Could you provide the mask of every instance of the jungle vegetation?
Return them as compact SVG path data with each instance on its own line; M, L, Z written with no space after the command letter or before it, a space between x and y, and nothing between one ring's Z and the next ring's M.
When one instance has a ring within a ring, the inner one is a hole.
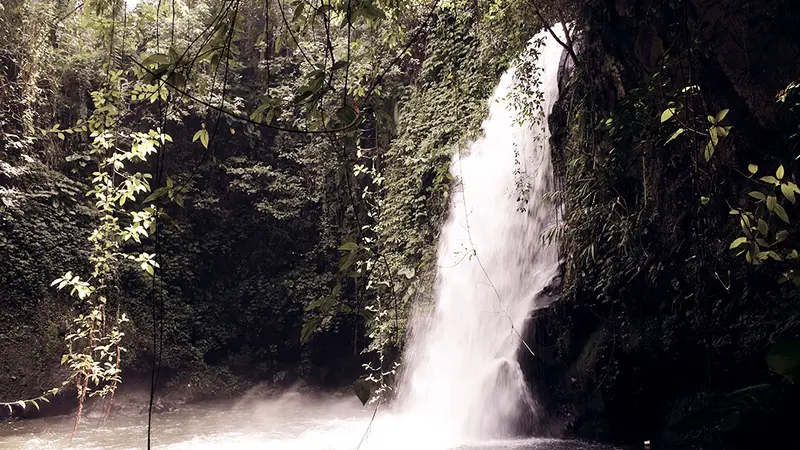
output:
M448 171L454 149L477 136L495 83L513 61L536 58L527 41L542 29L563 28L562 97L550 121L559 189L550 197L561 206L563 220L543 237L559 244L565 264L555 306L535 314L528 338L537 356L525 369L556 421L567 433L598 439L640 443L642 436L713 443L737 441L743 423L768 424L796 394L798 317L797 171L800 95L798 6L791 1L475 0L4 0L0 5L0 319L1 414L27 418L61 406L76 413L78 428L84 404L94 401L110 412L118 388L139 383L152 392L179 391L186 401L235 394L260 382L282 387L299 380L330 389L359 383L362 398L389 399L403 349L408 313L434 290L436 240L452 181ZM536 90L538 73L522 70L519 92ZM761 396L767 385L789 395Z

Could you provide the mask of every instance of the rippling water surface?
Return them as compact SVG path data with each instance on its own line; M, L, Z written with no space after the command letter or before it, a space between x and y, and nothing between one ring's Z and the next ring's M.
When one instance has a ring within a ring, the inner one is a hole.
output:
M153 449L192 449L351 450L393 450L453 450L457 449L496 450L612 450L608 447L579 442L545 439L511 440L475 442L456 442L412 419L379 410L372 422L374 408L361 406L356 398L347 398L335 400L304 397L290 394L275 400L244 400L234 403L205 404L186 406L179 410L153 416ZM87 419L71 443L72 417L67 416L2 423L0 427L0 449L146 449L146 415L110 417L104 425L97 419Z

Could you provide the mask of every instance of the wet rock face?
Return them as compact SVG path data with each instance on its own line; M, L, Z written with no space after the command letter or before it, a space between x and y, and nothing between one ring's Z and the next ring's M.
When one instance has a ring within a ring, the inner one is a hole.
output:
M719 66L711 73L708 66L694 66L691 70L696 71L694 78L708 87L730 85L762 127L773 128L781 121L775 103L775 94L798 77L797 61L800 56L800 3L790 0L689 0L685 2L655 2L639 0L615 0L612 6L601 0L590 1L586 10L587 29L591 30L593 42L602 46L606 55L612 58L622 78L622 85L633 88L639 80L660 70L663 56L671 58L688 56L677 49L686 42L679 42L685 38L694 43L691 58L707 60Z
M714 0L692 0L698 26L709 35L711 45L707 50L712 52L727 78L738 93L745 101L762 126L773 127L778 121L775 94L797 78L797 62L800 55L800 8L797 3L784 0L761 0L757 1L741 0L718 1Z
M492 402L486 403L492 405L491 410L474 410L468 419L471 429L480 437L494 439L529 436L534 425L536 416L540 412L537 405L529 394L529 389L519 363L513 360L500 358L493 369L485 374L484 382L480 389L481 395Z
M537 308L544 308L550 306L555 301L556 301L561 294L564 280L564 267L562 262L559 268L559 275L553 278L549 284L536 295L535 304Z
M536 419L537 434L576 435L584 438L639 443L646 439L678 441L688 436L671 436L667 427L715 395L719 396L769 378L763 356L771 335L797 333L797 326L785 317L796 317L796 306L759 305L750 292L718 293L687 274L687 253L675 247L726 240L731 229L722 218L702 234L692 230L693 212L683 209L686 179L677 179L674 172L647 170L648 180L643 177L645 163L656 159L605 141L601 122L620 109L660 68L662 58L682 59L680 65L703 90L703 96L710 109L730 108L736 131L737 147L719 158L715 174L722 179L722 171L745 167L749 161L780 160L783 149L777 130L786 128L774 96L800 75L800 2L793 0L688 0L655 2L647 0L587 0L582 13L580 67L577 72L592 73L580 81L581 97L574 96L576 79L563 69L559 84L563 95L549 119L556 176L564 178L565 168L578 152L571 147L593 137L592 148L581 147L579 151L595 154L594 172L583 172L586 177L596 176L609 150L630 151L636 163L622 173L633 181L619 189L621 198L627 196L625 214L649 219L648 225L630 233L640 237L652 260L641 259L630 263L633 270L625 276L599 269L603 289L596 288L597 281L585 275L598 267L580 266L575 255L565 254L572 272L537 295L550 307L534 311L523 335L537 356L518 354L522 369L547 417ZM675 267L659 270L663 278L634 275L658 265ZM592 100L593 106L576 111L571 105L585 97ZM636 135L631 146L645 146L648 136ZM647 181L657 194L636 192ZM744 187L730 177L732 192ZM675 233L678 244L672 246L668 234ZM595 235L580 243L589 246ZM716 255L724 260L726 247ZM637 116L634 121L647 121L648 117ZM652 148L663 151L663 141ZM691 41L691 55L684 48ZM564 183L579 183L576 177ZM728 264L712 260L706 264ZM706 293L692 298L694 291Z

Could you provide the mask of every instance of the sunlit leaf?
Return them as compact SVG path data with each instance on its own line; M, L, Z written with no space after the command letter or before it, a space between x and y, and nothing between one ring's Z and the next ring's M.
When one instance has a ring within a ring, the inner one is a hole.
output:
M731 243L729 248L731 249L735 249L748 242L746 237L739 237Z
M769 211L773 211L775 208L777 204L777 200L775 196L768 196L766 200L766 205Z
M786 223L789 224L790 222L787 214L784 208L780 204L776 204L774 207L774 213Z
M759 231L763 236L767 236L769 227L768 228L768 224L764 221L765 220L759 219L757 225L757 227Z
M208 148L209 139L209 135L208 131L204 128L195 133L193 136L192 141L193 142L197 141L199 139L202 145L206 148Z
M781 187L781 191L786 199L790 201L792 204L796 203L795 193L794 191L789 185L785 184L781 184L780 189Z
M683 134L685 130L682 128L680 128L674 132L667 140L665 143L665 145L672 141L678 137L682 134Z
M771 176L766 176L764 177L763 177L759 180L772 184L777 185L780 183L775 177Z

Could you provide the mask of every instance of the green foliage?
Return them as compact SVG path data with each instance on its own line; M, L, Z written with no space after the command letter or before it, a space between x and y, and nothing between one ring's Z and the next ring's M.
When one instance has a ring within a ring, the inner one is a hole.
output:
M24 410L30 405L36 408L37 411L41 409L40 404L50 403L49 397L56 395L59 391L59 388L54 388L45 392L40 396L28 399L20 400L13 402L0 402L0 407L4 407L8 409L10 415L14 415L14 408L17 407Z
M727 116L729 109L724 109L720 111L715 115L710 115L706 117L710 125L706 131L700 131L693 128L698 121L697 118L684 117L691 112L685 111L684 102L673 102L669 102L669 107L662 112L660 116L660 122L663 123L667 122L674 118L681 126L671 134L664 144L665 145L673 141L688 131L696 136L708 139L703 147L703 156L706 162L710 161L719 145L721 139L726 137L730 134L731 126L721 124ZM681 90L686 102L692 102L694 96L700 95L700 88L695 85L691 85Z
M761 189L749 192L750 201L757 205L755 209L736 208L730 211L731 215L738 216L743 235L737 238L730 244L730 248L736 251L738 255L744 255L747 262L757 266L769 259L782 263L783 270L779 278L780 282L792 281L796 286L800 286L800 268L798 262L800 255L790 239L796 230L789 217L787 210L793 211L800 193L800 188L792 181L792 177L781 163L773 175L767 175L757 178ZM754 182L760 167L755 164L748 164L748 171ZM779 103L785 103L787 93L792 91L792 83L778 97ZM791 143L794 137L790 135L786 140ZM726 110L719 114L724 118Z
M97 170L92 173L92 186L86 194L95 198L94 206L99 216L98 224L89 237L93 249L89 256L93 269L91 275L85 279L67 272L50 283L59 289L70 288L70 295L80 300L77 317L73 319L72 330L65 338L68 349L60 364L69 366L71 373L69 377L77 386L78 408L76 428L81 418L81 410L87 396L106 397L113 394L121 380L121 354L126 351L121 345L124 334L120 329L129 318L117 308L116 319L106 319L110 294L109 283L114 277L122 260L127 259L135 261L143 271L153 277L157 268L156 255L147 253L131 254L122 248L129 241L141 242L155 232L158 210L152 205L138 211L123 209L127 201L136 202L137 196L149 194L151 174L128 170L126 166L147 162L148 158L173 138L158 129L122 134L118 128L120 111L124 110L126 94L120 89L124 80L122 71L108 69L106 85L91 93L94 105L91 117L64 132L87 132L91 138L89 154L97 159ZM64 136L57 125L48 132ZM128 146L124 147L124 138L130 139Z
M730 248L736 250L739 255L744 255L748 263L757 265L770 258L777 261L797 259L797 251L782 244L786 241L791 232L782 226L791 224L785 208L778 200L787 201L793 205L796 203L795 194L800 194L797 185L790 181L784 180L785 172L783 166L779 166L774 176L770 175L761 177L760 181L769 187L761 191L752 191L748 194L758 206L755 210L751 211L740 209L734 209L729 213L740 217L740 225L744 235L736 239L731 243ZM748 168L753 177L758 171L758 166L750 164ZM773 217L780 219L781 223L776 221Z

